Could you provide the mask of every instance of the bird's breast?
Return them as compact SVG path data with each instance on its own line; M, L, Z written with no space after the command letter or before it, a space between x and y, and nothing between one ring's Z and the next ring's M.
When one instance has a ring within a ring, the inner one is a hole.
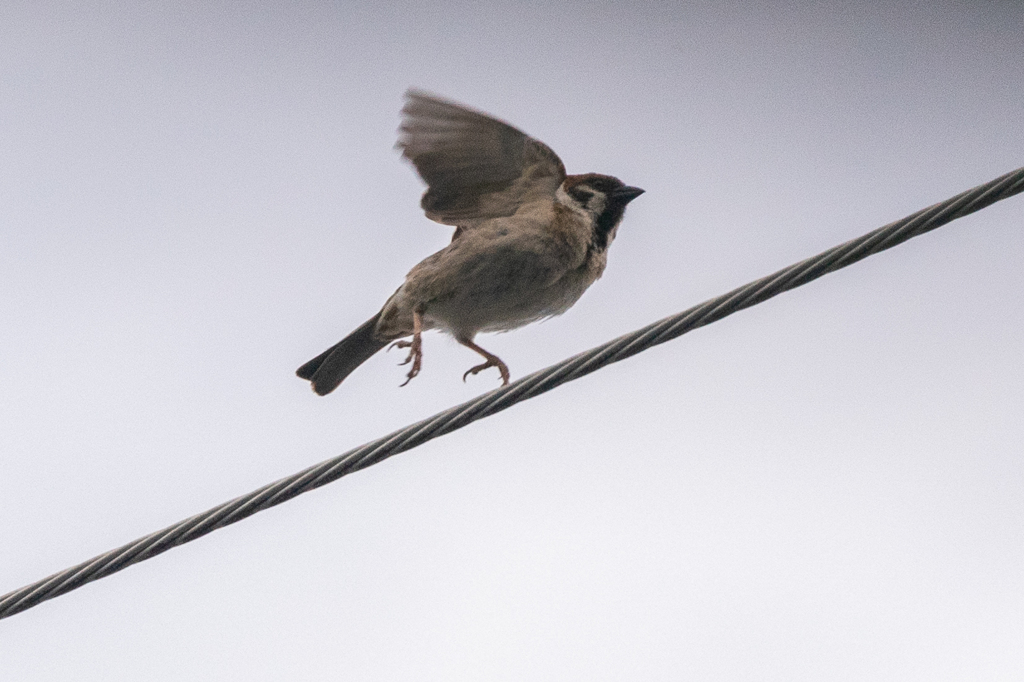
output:
M409 274L398 296L410 305L421 306L427 324L470 338L476 332L510 330L540 319L563 313L576 302L603 269L603 262L596 269L588 256L585 239L569 226L552 221L550 211L545 219L520 215L492 220L466 231L445 248L421 262Z

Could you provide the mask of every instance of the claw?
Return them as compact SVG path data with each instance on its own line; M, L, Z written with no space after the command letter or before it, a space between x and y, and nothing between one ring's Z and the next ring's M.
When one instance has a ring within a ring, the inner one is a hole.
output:
M422 363L422 355L420 338L417 334L412 342L407 344L410 349L409 356L399 365L402 366L412 362L412 366L407 375L406 381L401 384L402 387L409 383L413 378L419 374Z
M403 387L409 383L420 372L422 355L418 354L415 358L405 381L399 387ZM403 365L408 363L408 359L406 362L402 363Z
M422 322L422 318L420 313L414 311L413 316L413 326L414 330L412 340L401 340L397 341L390 346L388 350L393 347L404 348L410 348L409 353L405 360L399 364L399 366L408 365L411 361L412 366L406 376L406 380L399 386L406 386L413 378L419 374L422 363L422 343L421 338Z
M485 363L475 366L468 370L463 376L464 383L469 375L475 375L484 370L495 366L500 372L503 386L508 386L510 379L510 373L507 366L501 359L478 346L470 340L462 339L456 339L463 345L475 351L481 355L486 359Z
M411 346L412 342L407 340L399 340L389 345L385 352L389 352L393 348L406 348Z
M463 376L463 381L465 382L470 374L475 375L484 370L493 367L498 368L501 375L503 385L509 385L510 376L509 371L503 362L499 360L496 362L491 362L489 359L487 362L473 367L465 372Z

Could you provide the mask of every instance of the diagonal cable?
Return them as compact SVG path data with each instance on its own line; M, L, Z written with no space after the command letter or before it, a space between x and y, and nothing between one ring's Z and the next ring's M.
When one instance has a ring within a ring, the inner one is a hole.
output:
M491 392L282 479L92 559L0 597L0 618L8 617L221 528L431 440L618 361L768 299L1000 201L1024 191L1024 167L979 186L732 291L565 360Z

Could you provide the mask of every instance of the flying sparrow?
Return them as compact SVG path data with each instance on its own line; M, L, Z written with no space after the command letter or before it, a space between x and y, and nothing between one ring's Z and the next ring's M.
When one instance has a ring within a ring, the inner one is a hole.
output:
M451 243L415 266L379 312L344 339L300 367L295 374L310 381L315 392L324 396L336 388L353 370L389 343L410 350L404 364L412 363L404 385L419 373L423 359L421 333L432 328L448 332L461 344L484 356L485 362L469 369L462 378L495 366L506 386L511 374L503 361L473 342L477 332L507 331L567 311L605 270L608 249L628 203L644 192L611 176L598 174L567 175L562 161L548 146L506 123L485 114L420 91L410 90L406 94L397 146L429 187L420 202L429 220L456 227Z

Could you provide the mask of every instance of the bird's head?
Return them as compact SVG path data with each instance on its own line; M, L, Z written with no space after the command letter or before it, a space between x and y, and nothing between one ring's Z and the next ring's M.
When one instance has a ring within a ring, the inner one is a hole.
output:
M592 247L598 250L605 250L615 237L616 230L623 217L626 206L634 199L644 193L643 189L626 185L618 179L612 176L593 173L577 175L567 175L556 194L558 202L575 212L589 217L594 229Z

